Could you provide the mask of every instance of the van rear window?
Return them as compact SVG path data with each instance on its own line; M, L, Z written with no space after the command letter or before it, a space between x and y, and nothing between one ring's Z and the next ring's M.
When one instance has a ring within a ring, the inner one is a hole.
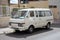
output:
M45 16L52 16L52 13L49 11L45 11Z
M44 17L44 11L38 11L39 15L39 17Z

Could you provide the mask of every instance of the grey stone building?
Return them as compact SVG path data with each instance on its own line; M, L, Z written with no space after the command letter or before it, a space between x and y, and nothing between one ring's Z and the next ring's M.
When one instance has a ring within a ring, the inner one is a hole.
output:
M57 13L60 19L60 0L49 0L49 5L52 5L57 7L58 11L58 13Z
M60 11L60 0L49 0L49 5L56 5L59 11Z
M8 15L9 8L8 4L8 0L0 0L0 16L2 16L6 14Z

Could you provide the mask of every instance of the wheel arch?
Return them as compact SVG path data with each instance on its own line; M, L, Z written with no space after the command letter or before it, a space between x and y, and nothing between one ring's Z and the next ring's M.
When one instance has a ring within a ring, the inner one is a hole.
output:
M29 27L33 26L31 27L35 28L35 26L34 25L30 25Z
M49 24L51 25L51 22L46 23Z

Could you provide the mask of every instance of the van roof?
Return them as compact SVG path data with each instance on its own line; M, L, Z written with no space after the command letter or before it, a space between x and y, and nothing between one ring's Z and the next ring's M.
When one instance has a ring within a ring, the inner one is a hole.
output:
M28 8L26 9L22 9L17 11L26 10L26 11L33 10L51 10L48 8Z

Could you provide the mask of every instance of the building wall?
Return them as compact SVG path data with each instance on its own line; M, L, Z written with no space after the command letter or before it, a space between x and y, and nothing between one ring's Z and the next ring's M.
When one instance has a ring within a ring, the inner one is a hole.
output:
M18 5L16 4L10 4L10 15L13 9L14 8L18 8Z
M20 8L31 8L31 7L38 8L48 8L49 6L48 5L48 1L29 1L29 3L25 4L20 4ZM11 11L10 9L11 12L13 8L18 8L18 4L11 4L10 7ZM24 7L24 6L25 6L26 7Z
M60 1L60 0L47 0L49 1L49 5L56 5L58 7L56 8L50 8L52 9L54 14L54 18L59 19L60 19L60 10L59 12L60 8L60 3L59 5Z
M0 3L1 1L1 5L8 5L8 0L1 0Z
M3 27L8 27L10 17L0 17L0 28Z
M0 0L0 27L5 27L6 26L7 27L8 26L9 18L9 17L2 15L6 12L6 15L10 12L9 11L8 0ZM3 11L4 9L4 13Z
M58 9L56 8L49 8L51 9L53 13L54 19L59 19L58 13Z
M7 16L8 13L9 11L8 0L0 0L0 13L3 17L6 13ZM8 10L8 12L6 11Z
M2 13L2 9L0 4L0 16L4 15Z
M0 16L2 16L2 7L1 9L2 4L2 0L0 0Z
M60 0L58 0L57 4L59 12L58 11L59 20L60 18Z
M31 1L27 4L25 4L26 7L28 8L32 7L39 8L48 8L48 1ZM22 8L24 6L25 5L24 4L20 4Z
M55 19L59 19L60 17L58 13L60 12L59 9L58 5L58 1L54 0L49 0L45 1L29 1L29 3L27 4L20 4L20 8L23 8L25 5L25 8L32 8L30 7L39 8L49 8L49 4L50 5L56 5L58 7L56 8L50 8L53 12L54 18ZM10 6L11 12L13 8L18 8L18 5L16 4L12 4L14 5L10 5Z

